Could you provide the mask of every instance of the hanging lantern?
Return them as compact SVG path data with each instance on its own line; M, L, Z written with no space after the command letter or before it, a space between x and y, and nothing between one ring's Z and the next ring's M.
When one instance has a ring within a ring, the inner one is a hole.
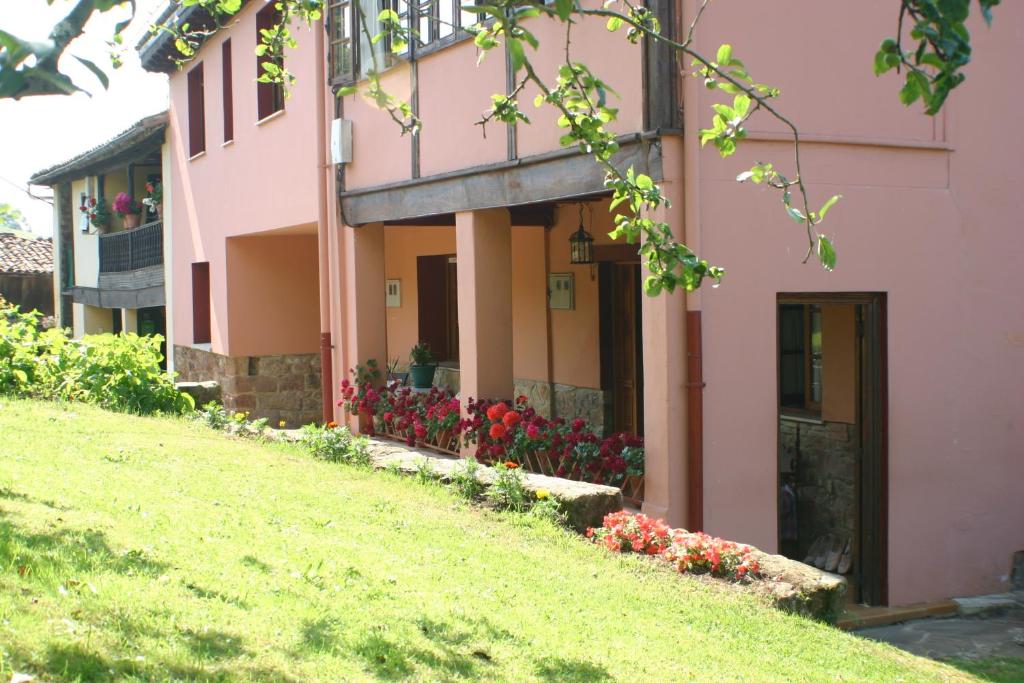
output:
M580 223L577 231L571 235L569 239L570 245L570 262L573 264L594 264L593 249L593 238L590 233L586 231L583 221L583 205L580 203Z

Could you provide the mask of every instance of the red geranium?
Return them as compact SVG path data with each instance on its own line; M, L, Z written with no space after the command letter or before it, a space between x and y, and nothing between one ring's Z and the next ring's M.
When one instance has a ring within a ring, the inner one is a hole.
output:
M502 421L506 427L510 429L522 419L519 413L515 411L509 411L502 416Z
M497 440L504 438L507 432L505 425L501 422L496 422L490 426L488 434L489 433L490 439Z

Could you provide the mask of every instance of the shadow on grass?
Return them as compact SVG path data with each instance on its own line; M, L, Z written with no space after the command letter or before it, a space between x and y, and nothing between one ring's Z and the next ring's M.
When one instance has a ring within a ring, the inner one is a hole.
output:
M249 567L265 573L271 573L273 569L272 566L260 560L252 555L245 555L240 560L241 563Z
M248 681L294 681L280 670L266 668L248 667L208 670L200 666L154 660L144 657L140 659L109 659L89 650L79 644L49 645L42 665L46 668L44 680L56 675L59 679L85 682L118 680L129 676L144 680L222 681L240 679Z
M0 519L0 565L16 567L19 574L31 580L33 575L52 576L59 578L75 576L85 573L111 572L126 575L158 576L167 568L167 564L147 558L141 551L135 550L119 553L110 547L103 533L95 530L61 529L46 533L39 533L25 530L6 519Z
M978 659L956 658L943 660L945 663L969 673L981 680L993 683L1019 683L1024 680L1024 658L993 657Z
M335 617L322 617L317 619L310 619L305 621L300 631L300 647L304 650L311 652L332 652L337 650L341 644L341 637L342 621Z
M246 610L250 609L248 603L241 599L218 591L201 587L192 583L184 583L185 588L198 597L205 599L223 602L230 604L240 609Z
M15 500L31 504L36 504L45 506L57 511L69 511L74 509L52 500L36 498L20 492L15 491L9 488L0 488L0 498L11 500Z
M536 675L544 681L565 682L575 681L588 682L612 681L613 679L606 669L597 665L583 661L560 658L554 658L541 661L536 668Z

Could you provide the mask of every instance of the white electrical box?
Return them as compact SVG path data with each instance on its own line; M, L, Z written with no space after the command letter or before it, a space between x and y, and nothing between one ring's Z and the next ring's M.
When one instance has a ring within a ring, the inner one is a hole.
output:
M331 130L331 159L333 164L343 164L352 162L352 146L353 142L352 133L352 120L340 119L332 119Z

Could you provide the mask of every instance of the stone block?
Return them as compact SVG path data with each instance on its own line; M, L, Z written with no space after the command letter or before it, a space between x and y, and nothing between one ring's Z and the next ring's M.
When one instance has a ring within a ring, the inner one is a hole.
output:
M199 408L211 401L215 401L219 402L222 400L221 387L216 381L206 381L204 382L179 382L174 385L177 390L190 395L194 399L196 407Z
M1022 606L1021 600L1011 593L998 594L959 598L953 598L953 602L957 605L958 611L961 616L975 616L997 614Z
M225 402L225 407L230 410L243 412L256 410L256 397L252 394L243 394L234 396L229 407L227 400Z
M287 391L300 390L304 388L304 379L302 375L298 374L291 374L278 379L278 389L282 391Z
M253 378L254 382L254 391L259 394L266 394L275 392L279 390L279 381L277 375L262 374Z
M524 473L524 487L530 491L546 490L563 504L570 526L581 532L590 527L600 526L605 515L622 509L622 495L618 488L545 476L531 473ZM417 473L424 459L437 479L446 479L451 476L461 459L424 450L404 446L395 442L370 439L370 453L375 468L383 469L393 465L405 473ZM476 476L485 485L489 485L495 475L492 467L481 466Z
M750 584L754 589L768 594L779 609L833 624L845 608L847 582L844 577L826 572L780 555L771 555L755 549L753 556L760 566L764 579Z

